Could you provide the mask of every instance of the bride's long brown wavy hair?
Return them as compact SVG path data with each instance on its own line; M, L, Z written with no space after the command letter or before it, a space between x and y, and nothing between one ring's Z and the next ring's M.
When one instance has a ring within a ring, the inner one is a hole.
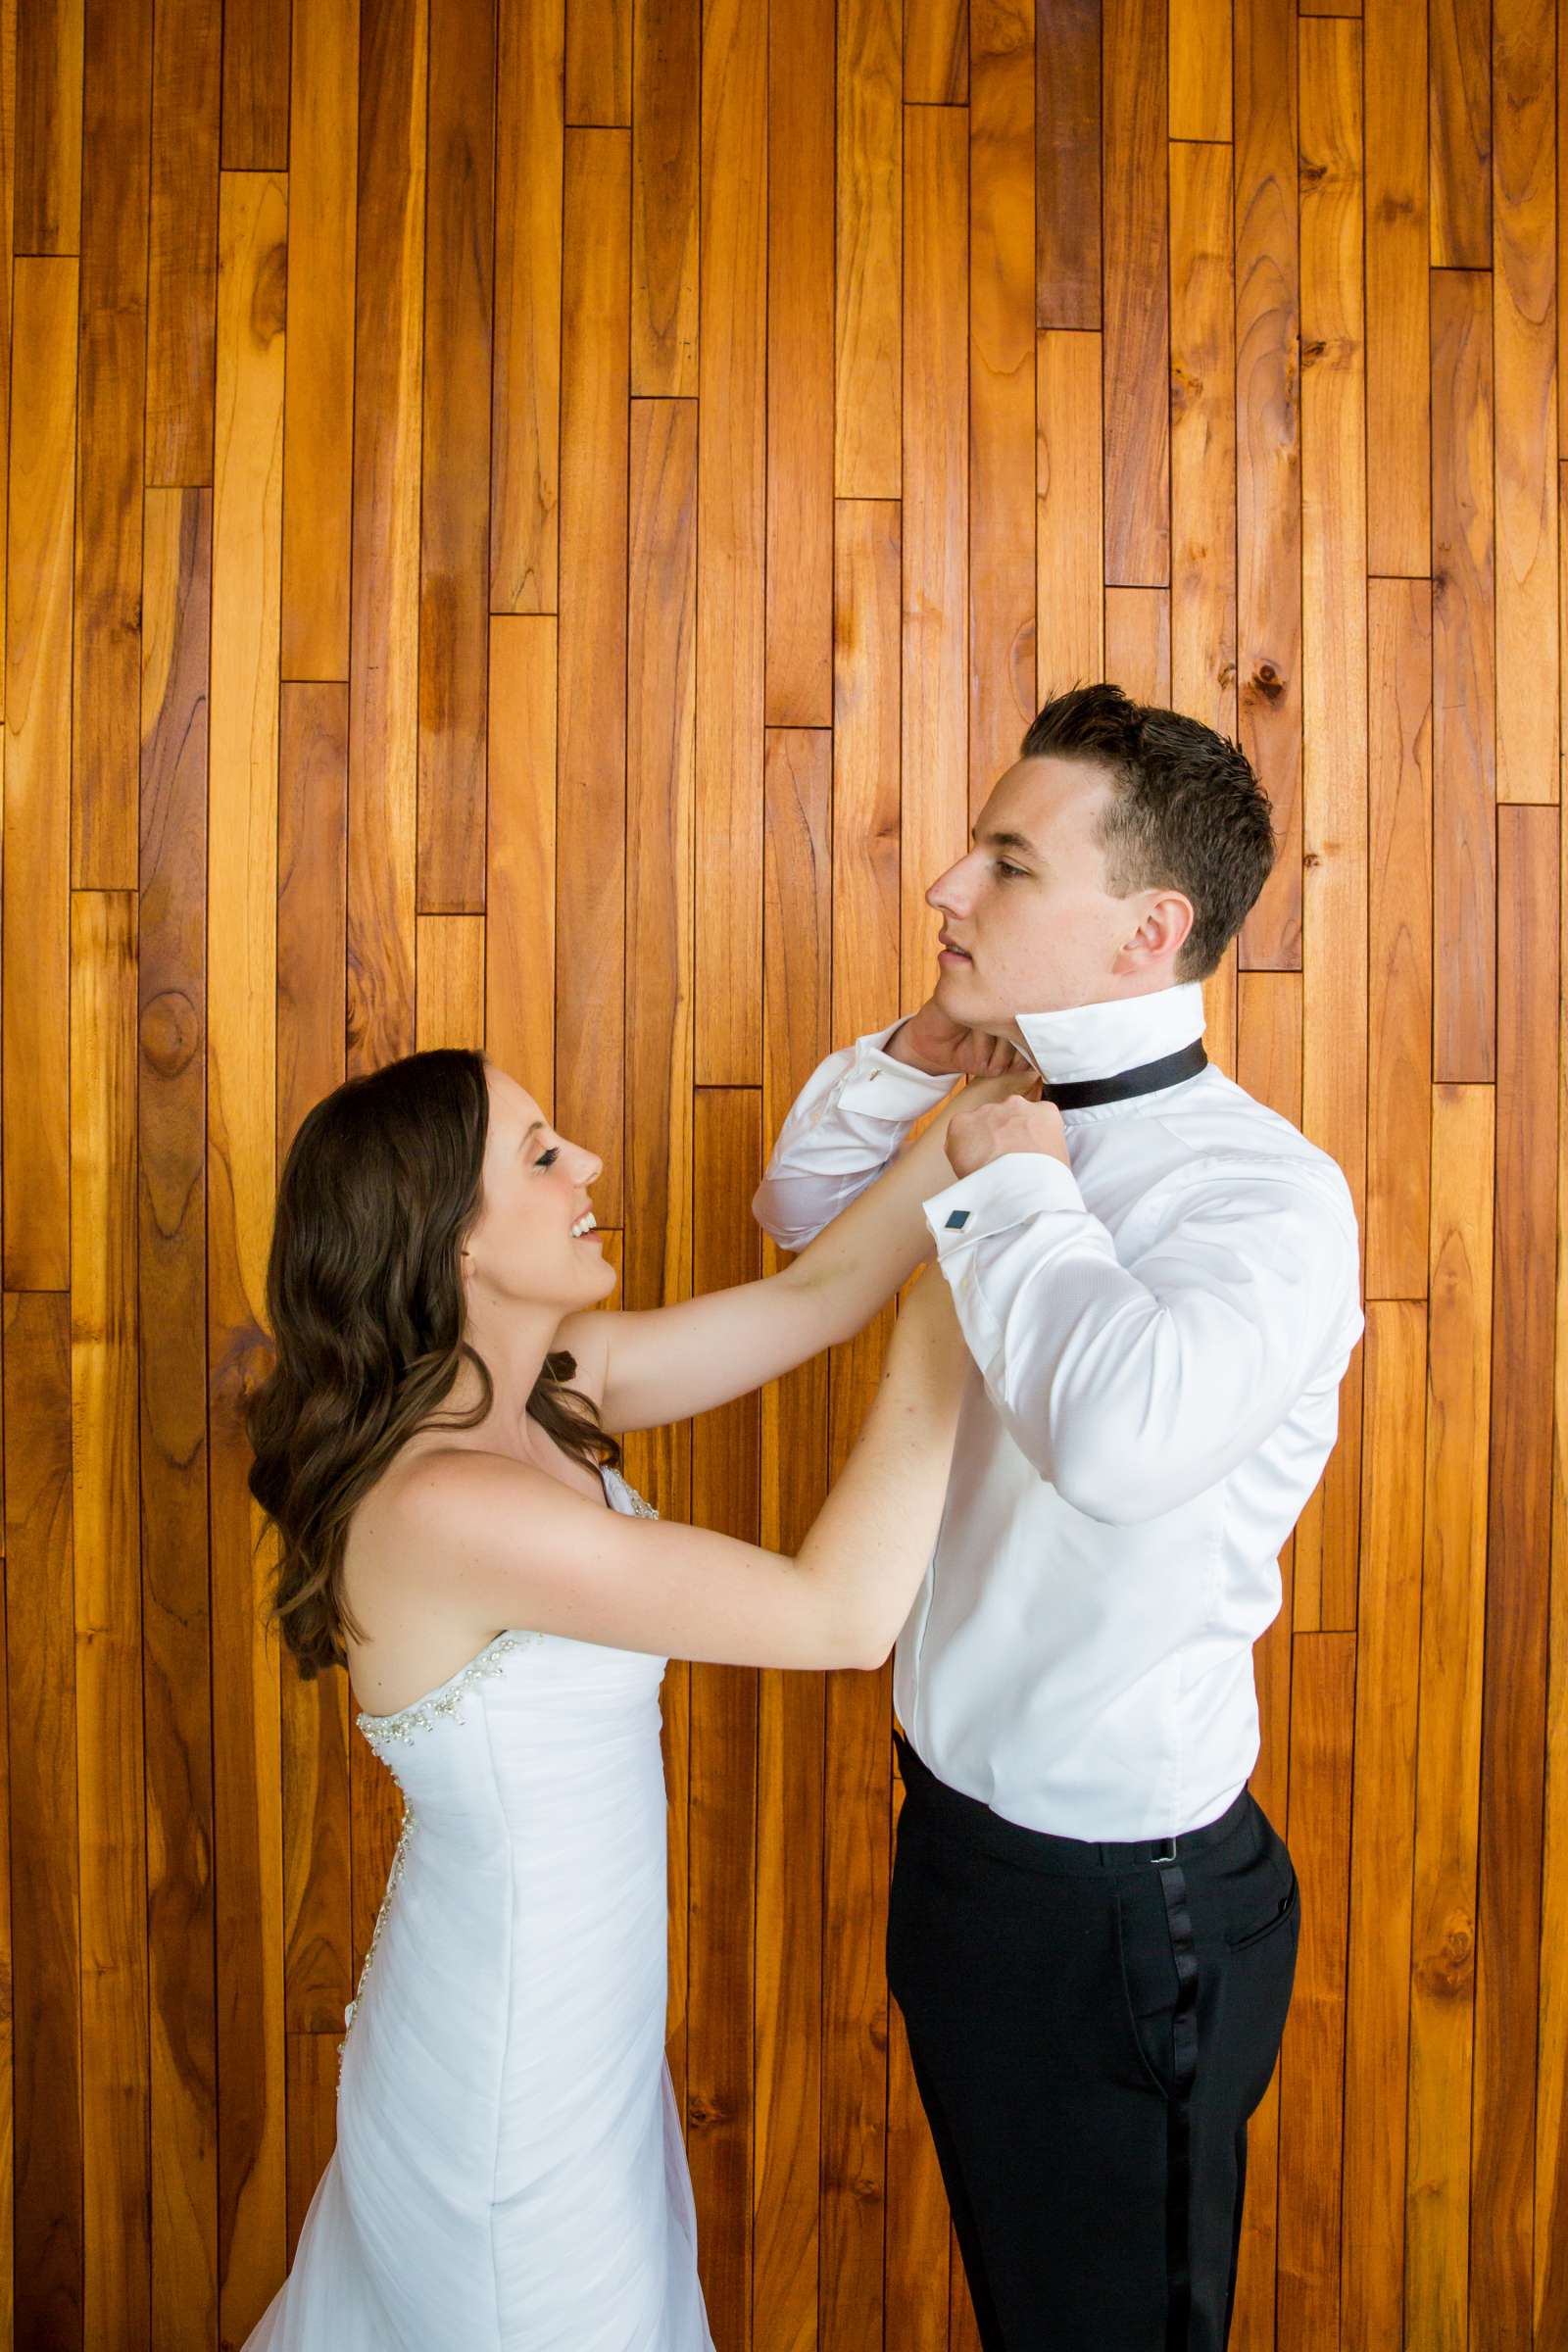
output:
M348 1524L357 1505L407 1438L422 1427L470 1428L488 1413L495 1394L489 1368L466 1338L459 1253L480 1211L489 1102L485 1056L464 1048L419 1051L344 1083L310 1108L291 1143L278 1186L265 1298L276 1360L246 1405L245 1426L254 1457L246 1482L281 1538L270 1611L305 1679L346 1661L345 1633L361 1636L343 1601L342 1569ZM600 1425L591 1401L568 1386L576 1359L564 1350L548 1353L526 1411L568 1454L619 1467L621 1447ZM467 1358L479 1372L482 1396L465 1418L433 1419Z

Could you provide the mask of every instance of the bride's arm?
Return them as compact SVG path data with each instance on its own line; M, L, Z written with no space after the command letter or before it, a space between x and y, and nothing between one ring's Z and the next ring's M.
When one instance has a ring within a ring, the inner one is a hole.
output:
M1035 1079L1033 1072L979 1082L956 1093L925 1131L782 1271L770 1277L658 1309L638 1312L592 1310L566 1318L553 1344L577 1355L582 1373L571 1384L594 1397L603 1426L615 1433L667 1425L748 1394L863 1328L932 1251L921 1203L954 1181L944 1144L953 1110L1021 1091Z

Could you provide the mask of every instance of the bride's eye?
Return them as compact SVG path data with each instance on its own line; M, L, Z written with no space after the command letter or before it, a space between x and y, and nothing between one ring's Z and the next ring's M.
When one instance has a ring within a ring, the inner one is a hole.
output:
M559 1156L559 1147L551 1147L536 1162L537 1166L546 1167L552 1165Z

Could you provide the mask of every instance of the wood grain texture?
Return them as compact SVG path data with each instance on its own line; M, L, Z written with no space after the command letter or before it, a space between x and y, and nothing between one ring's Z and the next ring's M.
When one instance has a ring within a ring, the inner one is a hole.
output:
M0 1209L0 2347L238 2344L279 2280L333 2142L340 2020L372 1929L401 1807L338 1675L304 1684L264 1623L270 1551L247 1490L243 1407L270 1359L263 1286L279 1165L307 1111L346 1078L431 1044L479 1045L606 1165L595 1194L618 1303L645 1309L783 1265L748 1205L779 1121L821 1056L917 1005L932 982L933 882L1047 693L1102 676L1235 736L1271 799L1275 867L1202 995L1213 1064L1335 1156L1360 1216L1366 1314L1323 1476L1278 1554L1280 1609L1255 1646L1258 1800L1293 1847L1306 1907L1286 2047L1249 2131L1232 2352L1557 2352L1568 2325L1568 1005L1561 983L1567 476L1560 161L1568 36L1550 0L804 0L793 14L733 0L0 0L0 430L4 430ZM978 2330L881 1945L900 1803L888 1674L784 1674L667 1664L661 1693L668 1811L667 2053L692 2163L710 2326L727 2352L978 2352ZM796 1547L859 1426L894 1310L753 1400L625 1440L625 1472L662 1513Z

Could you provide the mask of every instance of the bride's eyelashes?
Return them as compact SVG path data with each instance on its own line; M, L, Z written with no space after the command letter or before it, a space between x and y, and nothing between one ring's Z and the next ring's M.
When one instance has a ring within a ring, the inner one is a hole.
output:
M536 1166L545 1167L552 1165L559 1156L559 1147L552 1147L543 1153L536 1162Z

